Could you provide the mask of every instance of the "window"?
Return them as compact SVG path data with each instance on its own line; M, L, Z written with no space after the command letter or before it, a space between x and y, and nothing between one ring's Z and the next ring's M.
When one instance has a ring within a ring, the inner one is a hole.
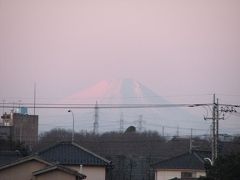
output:
M193 177L192 174L192 172L181 172L181 178L189 178Z

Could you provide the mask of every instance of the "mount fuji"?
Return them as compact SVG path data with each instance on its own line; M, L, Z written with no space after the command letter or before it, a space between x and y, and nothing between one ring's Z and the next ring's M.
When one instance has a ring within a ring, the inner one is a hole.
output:
M101 104L136 104L150 104L159 103L164 104L168 103L167 101L142 84L136 81L129 79L124 79L122 80L104 80L91 87L79 92L72 95L65 99L64 98L64 102L73 103L94 103L97 101Z
M198 128L199 126L208 128L208 125L203 123L202 119L193 115L185 109L173 107L174 108L142 108L138 109L130 108L118 108L103 109L99 108L98 111L99 132L112 131L118 131L120 128L120 119L123 119L124 125L124 129L131 125L141 128L143 130L155 130L162 132L163 126L165 129L165 134L169 133L170 134L179 133L179 130L183 131L185 128L185 134L190 133L188 128ZM172 104L167 100L160 96L149 88L138 82L131 79L125 79L121 80L105 80L98 83L93 86L78 92L65 98L60 102L70 104L95 104L96 102L101 105L102 104ZM74 112L76 121L75 124L76 130L86 130L90 131L93 130L93 126L94 118L96 114L94 109L88 110L82 110L75 109Z

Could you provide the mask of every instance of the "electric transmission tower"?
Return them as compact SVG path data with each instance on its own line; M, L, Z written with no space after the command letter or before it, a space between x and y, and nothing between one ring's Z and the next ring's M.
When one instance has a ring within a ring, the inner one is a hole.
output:
M176 137L179 137L179 126L177 126L176 135Z
M141 115L139 115L139 118L137 122L138 123L137 127L139 132L142 132L143 128L143 116Z
M124 130L124 120L123 113L121 113L120 118L120 132L123 132Z

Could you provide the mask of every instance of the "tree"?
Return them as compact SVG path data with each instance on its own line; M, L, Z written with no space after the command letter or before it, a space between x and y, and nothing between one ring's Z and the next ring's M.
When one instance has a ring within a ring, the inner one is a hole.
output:
M238 154L233 154L222 156L221 156L217 159L216 160L213 166L207 166L207 179L212 180L239 180L240 176L240 153L236 153Z
M136 127L132 126L130 126L126 129L125 133L136 133Z

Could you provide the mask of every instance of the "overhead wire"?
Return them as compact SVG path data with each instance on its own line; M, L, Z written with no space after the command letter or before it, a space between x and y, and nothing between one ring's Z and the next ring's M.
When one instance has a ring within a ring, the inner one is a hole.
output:
M212 104L204 104L98 104L98 108L106 109L110 109L119 108L119 109L123 108L135 108L133 109L140 108L158 108L185 107L189 107L208 106ZM95 104L53 104L47 103L49 104L43 103L45 104L39 103L35 104L35 107L33 103L22 103L23 106L30 109L32 108L41 109L93 109L95 108ZM6 104L0 106L0 107L11 108L16 108L20 106L15 106L8 103L4 103Z

